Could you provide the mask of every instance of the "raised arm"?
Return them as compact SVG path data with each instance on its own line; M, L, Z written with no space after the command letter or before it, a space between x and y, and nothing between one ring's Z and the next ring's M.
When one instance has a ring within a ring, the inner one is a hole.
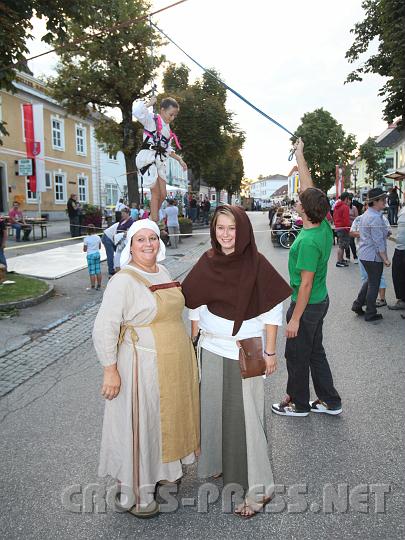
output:
M300 137L296 142L294 146L296 151L295 152L296 159L298 168L300 185L300 192L304 191L310 187L315 187L305 159L303 150L305 145Z

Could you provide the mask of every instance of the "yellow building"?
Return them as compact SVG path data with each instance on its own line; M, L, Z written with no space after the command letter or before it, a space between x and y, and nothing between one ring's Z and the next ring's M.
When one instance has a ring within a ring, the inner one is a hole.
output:
M40 212L49 214L50 219L66 219L66 204L70 194L76 193L81 203L99 204L99 189L93 189L97 182L97 149L91 120L86 120L70 115L54 100L46 94L46 88L40 81L25 73L19 73L14 84L17 93L13 94L0 90L0 119L7 124L8 136L3 137L3 144L0 148L0 213L7 213L14 200L21 202L22 210L29 216L36 215ZM38 170L42 171L42 192L31 193L27 176L17 176L18 167L16 161L27 157L24 124L23 104L33 104L40 113L42 144L41 152L36 159Z

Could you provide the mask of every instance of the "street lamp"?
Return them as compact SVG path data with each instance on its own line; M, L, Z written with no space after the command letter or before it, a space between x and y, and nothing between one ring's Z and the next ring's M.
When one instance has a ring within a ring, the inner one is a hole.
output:
M353 166L351 170L354 177L354 190L356 196L357 190L357 180L358 168L355 166Z

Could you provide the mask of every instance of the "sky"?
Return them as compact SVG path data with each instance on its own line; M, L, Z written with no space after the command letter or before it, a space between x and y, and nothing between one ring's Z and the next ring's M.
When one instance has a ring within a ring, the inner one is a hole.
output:
M322 107L330 112L347 133L355 134L359 144L383 131L387 125L382 119L383 99L377 95L385 80L377 75L366 76L363 81L344 85L344 81L353 67L344 57L353 40L350 29L365 17L359 0L290 0L281 2L272 0L189 0L184 3L158 15L153 21L194 58L207 68L215 67L225 82L292 132L297 128L303 115ZM293 164L288 159L290 147L289 135L253 110L233 95L228 93L227 107L235 113L235 119L247 135L243 153L245 177L256 178L261 174L288 174ZM202 71L170 43L164 50L167 60L177 63L185 62L191 69L191 80L201 76ZM28 63L35 76L52 74L57 59L54 53ZM32 55L48 49L39 39L45 32L44 21L34 20L34 34L36 39L28 44ZM173 0L155 0L151 6L156 9L171 4Z

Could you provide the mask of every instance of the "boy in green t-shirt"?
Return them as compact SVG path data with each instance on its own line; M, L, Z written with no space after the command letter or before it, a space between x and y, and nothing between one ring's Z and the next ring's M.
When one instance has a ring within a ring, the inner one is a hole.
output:
M326 285L327 268L333 242L333 232L326 218L330 206L325 193L313 186L313 182L303 154L303 143L300 138L296 144L296 155L301 189L296 209L303 221L303 228L291 248L288 265L290 278L290 284L293 290L291 304L287 312L286 345L285 354L288 374L287 395L281 402L272 405L272 411L277 414L287 416L308 416L309 411L334 415L342 413L341 399L333 384L332 376L323 345L322 327L329 305L329 300ZM318 400L309 402L309 374L310 370Z

